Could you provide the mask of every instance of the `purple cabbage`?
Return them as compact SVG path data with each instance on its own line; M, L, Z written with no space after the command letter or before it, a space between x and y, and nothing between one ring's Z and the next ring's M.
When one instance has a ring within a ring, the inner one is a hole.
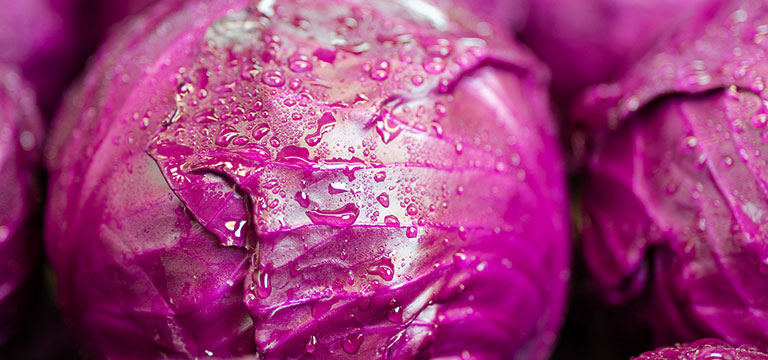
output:
M755 347L747 346L733 347L727 343L716 339L702 339L689 344L679 344L672 346L661 348L644 353L633 359L636 360L708 360L712 359L745 360L768 360L768 355L760 352Z
M33 86L37 96L38 103L46 110L52 109L56 104L63 90L71 79L81 57L75 25L76 0L0 0L0 62L14 65L20 68L24 76Z
M584 195L584 249L587 262L609 300L619 303L641 294L648 306L648 317L660 342L690 340L705 336L719 337L733 344L749 343L768 350L768 241L768 199L766 194L768 139L765 127L768 116L765 85L768 27L768 4L762 1L734 1L715 16L708 17L675 36L668 44L651 54L617 84L599 86L584 98L583 106L574 112L596 129L605 128L610 130L595 130Z
M25 300L26 290L26 282L37 259L39 235L33 230L39 227L32 215L37 213L40 204L38 184L36 178L39 168L40 145L43 141L41 120L36 107L34 94L27 83L22 81L20 73L7 65L0 65L0 205L0 274L0 345L8 340L22 315L22 305Z
M446 12L429 2L295 1L162 1L115 33L60 111L47 152L51 174L46 233L47 250L58 278L59 301L79 341L97 357L136 358L261 355L267 358L408 358L545 359L550 352L563 316L569 259L568 224L563 161L546 95L548 74L534 57L502 33L478 34L474 15L455 6Z
M656 44L662 38L682 25L688 25L693 18L727 2L723 0L529 0L529 11L522 37L553 71L553 91L560 101L568 101L586 86L612 80L621 75Z

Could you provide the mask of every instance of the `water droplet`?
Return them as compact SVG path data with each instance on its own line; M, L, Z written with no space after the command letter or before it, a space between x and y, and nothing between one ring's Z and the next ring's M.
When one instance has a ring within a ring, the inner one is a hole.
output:
M386 173L383 171L379 171L381 172L377 172L374 176L374 180L377 182L383 182L386 178Z
M461 153L462 155L464 147L463 144L461 142L457 142L455 145L455 149L456 153L460 155Z
M399 220L396 216L392 215L388 215L384 217L384 221L387 226L399 226L400 224Z
M293 78L289 83L289 88L292 90L298 90L301 86L302 84L302 80L297 78ZM304 106L306 105L301 105Z
M263 299L268 297L271 293L272 288L271 287L271 270L264 268L259 271L258 275L257 288L257 295Z
M238 153L248 158L256 160L266 160L270 159L271 155L268 149L263 146L256 144L249 144L242 148L236 149L237 153Z
M267 85L273 87L280 87L285 84L285 80L282 74L279 70L271 70L265 72L262 76L262 82Z
M300 191L295 194L294 198L301 207L306 208L310 205L310 201L308 196L304 191Z
M365 103L365 102L369 101L369 100L368 96L363 93L357 93L354 100L353 99L353 104Z
M439 57L435 57L425 60L422 66L425 71L430 74L440 74L444 72L446 65L445 60Z
M359 331L345 337L342 343L343 350L349 354L356 354L361 346L363 342L364 338L363 333Z
M413 238L417 237L418 233L418 229L417 228L412 226L413 227L410 227L406 228L406 237L409 238Z
M270 130L269 126L266 122L257 126L253 129L252 134L253 138L257 141L261 140L264 136L268 134Z
M323 161L327 169L340 169L343 174L346 175L350 182L356 180L355 172L362 168L366 166L366 163L362 160L356 157L352 157L351 159L344 159L334 158Z
M294 72L299 73L306 72L311 70L313 66L311 60L308 56L299 54L295 54L289 58L289 68Z
M351 45L341 46L339 46L340 49L354 54L361 54L371 49L371 44L365 41L363 41Z
M468 256L464 253L460 252L456 252L453 257L454 261L454 262L458 267L463 268L469 265L470 261L469 256Z
M435 109L436 114L440 117L445 117L447 112L447 110L445 106L442 102L436 102L434 107Z
M218 117L215 113L214 109L210 108L201 111L197 113L193 116L193 120L198 123L212 123L220 121Z
M247 307L250 308L254 306L255 306L256 300L257 299L256 295L252 294L253 293L248 293L245 297L244 302Z
M394 323L401 323L403 320L402 306L396 306L389 312L388 316L388 320Z
M412 76L411 80L413 84L413 85L418 86L422 85L424 81L424 80L423 76L419 75L415 75L413 76Z
M246 136L239 136L235 138L232 143L235 145L240 146L248 144L249 140Z
M390 70L390 63L386 60L379 60L371 69L369 75L372 79L378 81L382 81L388 78Z
M748 161L750 157L748 151L745 149L739 149L738 154L739 152L739 156L744 162Z
M466 53L462 53L455 57L454 61L463 69L468 69L473 63L473 56L470 54Z
M388 77L389 73L386 70L382 69L376 69L371 72L370 77L374 80L380 81L384 80Z
M306 214L314 224L321 225L328 225L336 227L344 227L352 225L356 220L359 214L359 210L358 206L352 203L349 203L338 209L330 210L311 210L306 212Z
M238 135L238 131L233 128L228 126L224 126L219 132L214 143L219 146L224 147L228 146L231 141L234 137Z
M755 128L763 128L768 122L768 114L762 113L752 116L750 120L751 125Z
M685 138L685 144L690 148L694 148L697 146L698 142L696 137L692 136L689 136Z
M177 91L178 94L183 97L184 96L188 94L192 89L192 85L190 84L185 83L178 86Z
M733 166L733 158L729 156L725 156L722 161L722 167L725 168L729 168Z
M704 347L697 350L695 354L692 358L699 360L733 360L737 359L732 351L726 348L716 347Z
M346 183L340 182L333 182L328 184L328 193L332 195L348 192L349 190Z
M326 112L318 119L318 123L317 128L315 132L306 136L304 141L310 146L315 146L321 142L323 135L329 132L334 128L336 123L336 119L330 112Z
M435 37L423 37L420 42L428 54L432 56L437 56L444 57L450 54L453 48L451 40L445 38Z
M679 187L679 183L675 182L670 182L666 187L666 191L668 195L672 195L676 193L678 191Z
M388 207L390 203L389 200L389 195L386 193L381 193L381 194L377 196L377 199L380 204L384 207Z
M383 142L387 144L393 140L401 131L400 125L394 117L388 111L384 110L381 115L377 117L376 122L376 130L380 137Z
M406 208L407 214L413 216L418 214L418 208L415 204L412 203Z
M386 281L391 281L394 277L394 266L390 258L385 258L373 265L368 268L367 271L369 274L376 275L380 277Z
M280 140L276 137L272 137L269 142L269 143L271 146L276 148L280 146L281 144Z
M307 342L305 346L305 350L306 352L311 354L312 353L316 350L317 344L318 342L316 336L312 335Z
M438 82L438 88L439 92L444 93L448 91L450 87L450 81L446 78L441 78Z
M301 273L301 269L300 269L298 264L295 259L294 262L293 260L289 265L289 272L290 276L295 278L297 276Z

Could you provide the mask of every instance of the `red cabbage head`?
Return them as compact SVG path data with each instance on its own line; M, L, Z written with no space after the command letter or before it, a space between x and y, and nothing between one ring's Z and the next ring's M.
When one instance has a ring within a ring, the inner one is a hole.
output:
M0 205L0 275L0 345L7 340L19 320L26 291L26 281L37 262L37 255L40 250L39 241L40 232L33 229L39 228L39 208L41 204L37 177L40 165L40 150L43 139L41 119L35 104L35 96L29 85L23 81L19 72L13 68L6 65L0 65Z
M636 295L647 295L650 319L661 341L691 340L703 336L714 336L735 344L753 344L764 350L768 349L768 230L768 133L765 126L768 121L765 81L768 75L767 63L768 5L762 1L736 1L715 15L677 35L669 43L647 57L617 84L599 86L584 98L584 107L575 112L598 128L605 126L608 131L596 131L584 194L584 248L587 261L599 283L611 301L620 302Z
M259 355L268 359L328 358L391 359L467 357L479 359L544 359L549 354L562 318L568 272L568 226L563 164L547 99L547 73L529 53L501 32L489 33L472 14L459 8L443 9L428 1L163 1L116 32L60 112L48 151L51 178L46 247L59 281L59 294L64 313L84 345L98 356L114 358Z
M707 360L711 359L744 360L767 360L768 356L752 346L746 345L738 347L733 347L727 343L716 339L702 339L688 344L679 344L672 346L660 348L653 351L646 352L633 359L636 360Z

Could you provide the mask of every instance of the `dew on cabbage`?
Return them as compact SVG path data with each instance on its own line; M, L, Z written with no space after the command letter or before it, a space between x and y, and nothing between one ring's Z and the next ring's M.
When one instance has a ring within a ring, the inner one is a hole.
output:
M568 230L563 165L546 91L546 71L529 53L499 30L497 36L481 35L474 14L457 7L446 13L433 3L334 1L316 2L221 0L160 3L115 35L60 113L50 145L51 200L48 212L47 247L60 282L60 302L82 343L98 356L156 357L235 356L256 352L268 358L331 358L350 355L360 358L407 358L453 356L547 358L562 319L568 268ZM158 32L143 32L149 22Z

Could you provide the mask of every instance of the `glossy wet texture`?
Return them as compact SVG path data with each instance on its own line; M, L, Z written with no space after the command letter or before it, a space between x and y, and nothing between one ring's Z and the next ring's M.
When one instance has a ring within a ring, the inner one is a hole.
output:
M472 14L456 6L446 13L430 2L369 3L352 1L285 1L167 2L132 23L107 46L59 117L47 155L53 176L48 222L48 251L58 275L64 312L84 343L98 356L232 356L257 352L266 358L410 358L452 356L483 359L545 359L554 344L563 314L568 271L568 226L563 166L546 93L547 74L528 52L486 23L479 28Z

